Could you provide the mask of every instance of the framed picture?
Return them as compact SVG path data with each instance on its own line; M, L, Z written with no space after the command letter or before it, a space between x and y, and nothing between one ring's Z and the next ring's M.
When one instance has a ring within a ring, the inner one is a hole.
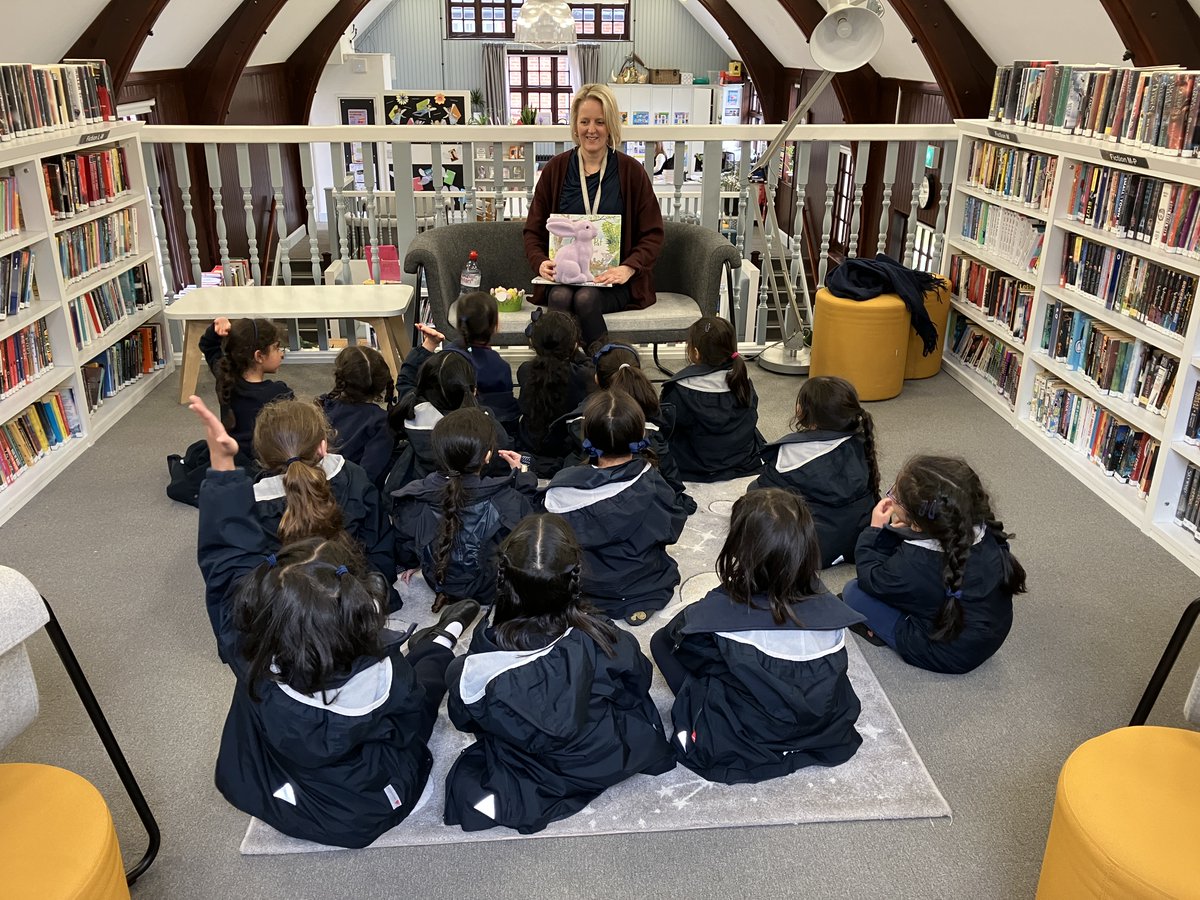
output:
M384 118L386 124L401 125L464 125L470 115L469 91L401 91L384 94Z
M376 123L374 98L339 98L340 122L346 125L372 125ZM353 172L357 189L365 189L363 170L363 142L347 142L344 146L346 171ZM378 160L374 160L378 169Z
M474 145L474 155L476 160L492 160L494 157L494 144L482 142L476 142Z
M524 181L525 179L524 165L519 164L511 166L511 179L517 181Z

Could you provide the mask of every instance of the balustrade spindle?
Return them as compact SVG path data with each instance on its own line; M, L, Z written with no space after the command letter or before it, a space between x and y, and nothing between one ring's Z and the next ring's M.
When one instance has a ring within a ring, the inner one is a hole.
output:
M248 144L238 142L236 149L238 177L242 192L243 205L245 212L248 253L250 260L251 271L254 284L259 285L263 284L258 248L257 233L254 218L251 171Z
M888 141L886 148L881 209L876 250L878 255L886 252L892 200L892 193L896 177L898 150L899 145L897 141Z
M204 149L207 171L212 191L214 218L214 224L218 241L218 254L223 273L228 273L230 264L229 250L226 221L225 223L222 184L218 147L212 143L205 143Z
M202 284L202 272L198 250L197 234L191 198L191 174L185 144L174 144L173 148L176 167L176 173L181 195L181 205L184 215L184 223L189 251L189 256L194 284L198 285Z
M922 146L918 144L913 146L913 163L911 181L911 189L910 209L906 231L904 254L902 262L904 266L911 268L914 254L916 227L918 220L919 204L918 195L920 184L924 171L924 159L921 152Z
M275 216L277 228L277 253L280 261L282 278L285 285L290 285L292 280L290 253L287 240L288 233L285 196L284 198L280 145L275 143L268 145L268 154L269 168L275 206Z
M854 258L858 256L859 233L863 195L863 188L867 175L870 145L870 141L859 141L858 145L855 165L853 202L848 243L848 258Z
M175 280L172 265L166 225L163 214L161 186L155 145L147 143L142 145L150 205L155 226L155 236L161 264L162 292L165 302L171 302L175 296Z

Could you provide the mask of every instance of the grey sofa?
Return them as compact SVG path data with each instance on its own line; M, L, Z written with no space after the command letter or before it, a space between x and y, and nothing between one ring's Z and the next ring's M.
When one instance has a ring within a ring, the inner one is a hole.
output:
M685 340L688 327L700 316L717 314L722 272L732 287L732 271L742 265L739 250L718 232L698 226L666 221L664 246L654 270L657 303L645 310L629 310L604 317L612 340L656 345ZM403 266L409 274L424 273L432 322L444 334L457 336L452 307L458 295L460 273L472 248L478 252L482 289L500 286L531 290L533 273L526 260L522 237L523 221L445 225L421 233L410 243ZM500 330L493 339L494 345L524 345L527 341L524 333L533 307L527 300L522 312L501 313Z

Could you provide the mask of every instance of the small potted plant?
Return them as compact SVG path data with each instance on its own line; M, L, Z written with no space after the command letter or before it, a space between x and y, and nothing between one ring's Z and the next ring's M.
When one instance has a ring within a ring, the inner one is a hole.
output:
M523 106L520 112L520 123L526 125L532 125L536 123L536 119L538 112L536 108L529 106Z

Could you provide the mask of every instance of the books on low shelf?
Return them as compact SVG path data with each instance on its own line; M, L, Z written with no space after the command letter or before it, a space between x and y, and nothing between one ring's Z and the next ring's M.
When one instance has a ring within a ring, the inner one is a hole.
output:
M963 196L964 209L960 232L963 237L973 242L989 253L1014 264L1019 270L1032 272L1037 268L1044 243L1045 224L1006 207L972 196Z
M201 273L201 287L238 286L244 286L252 284L249 261L241 258L231 258L228 262L228 266L216 265L209 272Z
M22 226L20 207L19 192L15 175L11 174L0 176L0 238L12 237L19 233Z
M969 368L973 369L995 385L998 392L1004 396L1011 407L1015 403L1022 362L1021 355L995 336L973 324L963 316L952 312L950 326L951 341L950 352Z
M95 288L69 300L68 307L70 311L72 332L77 348L83 349L109 330L113 325L144 308L152 301L147 264L143 263L118 275Z
M121 389L146 375L166 365L165 349L161 323L151 322L132 331L82 367L89 409L93 411L101 405L104 400L117 394Z
M54 364L48 324L44 318L37 321L0 341L0 398L7 397L35 379Z
M74 400L74 392L68 388L49 393L0 425L0 481L6 486L35 465L39 459L82 433L82 422Z
M991 319L996 320L1009 330L1015 340L1024 340L1033 311L1034 289L1031 285L963 254L953 253L950 258L948 277L951 284L951 292L964 302L977 306Z
M136 255L138 251L138 234L137 217L134 208L125 208L70 228L56 235L60 266L65 280L69 283L85 278L102 268L127 257Z

